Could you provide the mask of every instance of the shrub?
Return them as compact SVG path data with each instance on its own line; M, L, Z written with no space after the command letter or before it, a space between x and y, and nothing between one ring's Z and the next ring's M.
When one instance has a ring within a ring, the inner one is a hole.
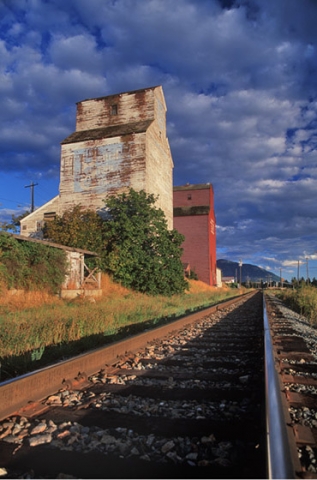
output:
M36 290L45 289L53 293L57 293L65 278L67 267L66 255L64 251L59 249L36 243L18 240L8 234L0 232L0 260L1 264L0 273L0 279L8 288L12 288L30 290Z
M100 252L104 246L103 231L104 222L97 212L89 209L84 209L82 206L78 205L73 208L64 212L62 216L58 216L53 220L46 223L43 232L44 238L48 239L62 245L89 250L96 252Z
M153 295L171 295L184 292L187 286L184 275L181 259L182 252L181 245L185 237L175 230L168 230L164 212L154 206L156 199L152 194L147 194L143 191L137 192L131 188L128 194L124 193L115 197L110 197L106 202L109 218L106 223L105 234L105 248L106 254L104 258L106 269L113 274L114 280L121 283L125 286L141 292Z
M181 261L183 236L175 230L168 230L164 212L154 206L156 199L152 194L148 195L143 191L137 192L130 188L129 192L105 200L105 206L108 216L107 220L103 220L96 212L84 209L80 206L75 207L54 220L46 223L44 230L44 237L61 244L94 251L100 255L99 259L88 260L88 265L92 267L97 265L103 272L110 273L115 281L120 283L124 286L143 293L169 295L181 293L187 288Z
M25 255L25 251L20 243L8 234L2 233L0 231L0 258L2 266L0 272L2 279L6 284L8 288L24 288L27 282L26 278L27 272L27 267L26 269L27 261Z

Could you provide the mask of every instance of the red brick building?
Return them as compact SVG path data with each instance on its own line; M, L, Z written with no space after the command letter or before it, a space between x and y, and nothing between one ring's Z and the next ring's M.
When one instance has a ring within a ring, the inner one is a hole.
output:
M216 259L216 225L214 209L214 194L212 185L208 183L202 184L179 186L174 187L173 192L173 214L174 228L185 236L185 240L182 246L183 250L182 262L190 264L190 270L195 272L200 280L212 286L217 286Z

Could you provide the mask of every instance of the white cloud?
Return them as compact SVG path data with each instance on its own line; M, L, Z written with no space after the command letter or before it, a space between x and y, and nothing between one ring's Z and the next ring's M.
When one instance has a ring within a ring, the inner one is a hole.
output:
M95 74L99 75L102 71L103 55L97 51L97 43L93 36L80 34L71 37L67 37L59 35L55 37L53 36L49 50L52 63L58 68L64 70L77 70L89 73L91 75Z
M232 8L222 9L218 1L178 0L171 10L169 0L89 0L56 0L49 2L42 0L13 0L0 4L0 138L0 170L50 178L55 175L58 186L59 142L75 129L75 103L83 99L159 84L163 85L168 111L168 134L175 165L174 184L211 182L214 186L218 235L218 247L234 260L242 255L264 265L275 265L274 259L284 262L304 251L312 252L317 232L315 207L317 172L317 104L316 98L317 72L317 5L309 0L293 0L274 2L260 0L232 2Z

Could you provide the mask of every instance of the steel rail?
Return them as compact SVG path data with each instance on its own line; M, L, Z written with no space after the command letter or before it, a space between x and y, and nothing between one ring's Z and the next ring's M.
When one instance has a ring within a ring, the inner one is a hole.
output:
M271 335L264 294L263 295L263 315L264 327L265 371L266 410L267 455L268 467L268 479L291 479L296 478L288 435L285 420L281 395L281 389L275 365L272 340Z
M243 297L252 296L255 292L251 292L203 309L198 312L185 316L166 325L154 328L143 333L132 336L122 341L115 342L107 346L96 349L59 363L13 379L0 384L0 421L13 414L28 404L35 404L63 388L70 389L80 389L87 385L89 376L115 363L121 357L144 347L147 343L165 336L178 329L199 320L204 316L209 315L225 308L237 302Z

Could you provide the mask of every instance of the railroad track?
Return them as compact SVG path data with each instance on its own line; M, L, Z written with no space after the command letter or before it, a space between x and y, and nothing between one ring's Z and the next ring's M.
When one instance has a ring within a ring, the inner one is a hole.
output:
M267 466L267 438L276 437L271 426L267 427L265 381L264 350L262 294L257 292L248 296L183 319L173 324L97 351L91 356L87 354L57 366L0 386L0 465L3 469L3 478L101 478L265 478L280 471L278 464L286 457L288 477L299 478L314 474L312 461L304 464L302 459L316 448L311 444L300 451L294 441L296 430L289 427L290 419L283 420L287 438L281 440L287 452L282 453L283 459L277 458L271 452ZM280 336L275 338L272 350L275 364L284 344ZM284 384L279 384L279 377L277 390L283 402L283 416L288 413ZM279 318L270 299L266 310L274 317ZM283 375L294 375L283 363ZM294 408L299 416L298 403ZM295 395L287 383L287 390Z
M18 402L20 382L12 382L3 386L2 400L11 396L17 412L2 423L2 467L7 469L7 478L28 474L37 478L56 477L60 474L72 475L76 478L215 478L254 478L254 472L262 472L264 419L263 400L263 342L261 328L261 298L258 295L238 300L238 305L227 303L153 332L148 332L122 343L97 351L94 360L88 360L87 355L55 367L60 373L45 368L32 383L33 375L21 379L23 391L27 389L29 398L42 396L48 377L52 383L52 390L45 401L33 402L26 408ZM84 372L75 381L69 370ZM60 391L54 390L58 374ZM94 368L99 361L99 370Z
M275 296L266 296L266 303L272 342L272 349L277 376L277 388L281 401L280 408L281 412L281 435L279 439L279 446L272 442L273 458L273 470L278 478L317 478L317 333L316 328L312 328L307 320L287 308ZM277 415L276 411L272 421L277 423ZM272 432L272 439L276 432ZM282 450L278 447L283 444ZM272 409L276 410L276 404Z

